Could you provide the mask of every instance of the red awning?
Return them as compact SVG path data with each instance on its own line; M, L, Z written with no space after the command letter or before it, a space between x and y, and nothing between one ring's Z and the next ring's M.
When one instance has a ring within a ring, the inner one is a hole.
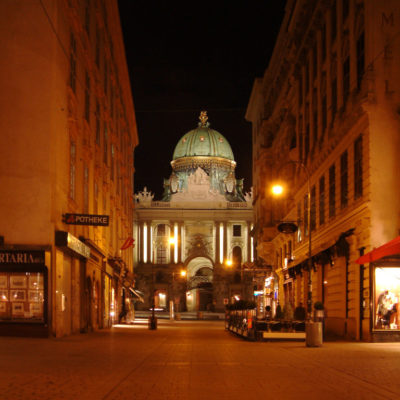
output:
M373 262L387 256L398 254L400 254L400 235L398 237L377 248L376 248L357 259L355 262L359 264L363 264Z

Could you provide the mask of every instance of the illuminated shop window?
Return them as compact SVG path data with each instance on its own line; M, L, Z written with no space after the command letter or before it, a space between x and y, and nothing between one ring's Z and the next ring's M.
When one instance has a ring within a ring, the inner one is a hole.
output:
M400 329L399 317L400 309L399 310L400 287L400 268L392 267L375 267L374 307L375 305L374 314L375 318L374 325L375 329L390 330L396 330Z
M40 272L2 272L0 275L0 321L7 321L24 322L28 321L35 322L44 322L44 274Z

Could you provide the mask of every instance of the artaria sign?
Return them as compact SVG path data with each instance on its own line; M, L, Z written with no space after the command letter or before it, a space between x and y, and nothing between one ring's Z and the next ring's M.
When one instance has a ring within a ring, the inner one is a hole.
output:
M0 264L44 264L45 260L44 251L15 250L0 250Z
M104 226L109 226L109 215L101 215L79 214L74 214L68 213L63 215L63 222L67 224L78 225Z

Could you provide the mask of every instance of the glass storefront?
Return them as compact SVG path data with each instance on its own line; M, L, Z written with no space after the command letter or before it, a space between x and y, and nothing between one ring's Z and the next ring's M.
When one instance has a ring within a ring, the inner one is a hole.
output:
M43 272L14 272L2 271L0 274L0 321L31 322L45 322L44 307L45 298L44 293L44 284L45 280Z
M400 292L400 267L375 267L374 272L374 328L380 330L400 330L400 310L399 306Z

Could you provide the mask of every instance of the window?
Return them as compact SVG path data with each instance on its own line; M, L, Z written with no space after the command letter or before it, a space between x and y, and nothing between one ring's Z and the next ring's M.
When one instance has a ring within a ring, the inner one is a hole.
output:
M76 42L75 38L73 34L71 34L70 43L70 77L69 82L70 86L74 93L76 92L76 65L77 61Z
M165 246L160 245L160 246L157 247L157 258L156 263L159 264L166 264L167 262L167 250Z
M108 90L108 64L106 58L104 61L104 91L107 96Z
M335 40L337 32L337 15L336 0L334 0L331 11L331 38L332 42Z
M362 153L362 136L360 135L354 143L354 198L357 199L363 196L363 181L362 160L363 162Z
M241 225L233 225L233 236L236 237L241 237Z
M310 127L308 123L306 126L305 136L304 140L305 142L304 147L304 160L306 160L308 156L310 149Z
M107 123L105 123L104 126L104 135L103 152L103 161L107 166L108 160L108 130Z
M90 123L90 78L87 72L86 71L85 78L85 108L84 115L87 122Z
M304 206L303 208L304 212L303 214L304 222L304 231L306 236L308 236L309 232L309 228L308 213L308 195L305 195L304 198L303 202Z
M322 63L324 63L326 58L326 50L327 46L326 41L326 24L324 23L322 27L321 34L321 47L322 53L321 55L322 59Z
M332 100L331 98L332 104L331 106L332 110L332 122L334 121L337 110L337 82L336 77L332 82L332 88L331 86L332 96Z
M343 0L342 3L343 19L344 22L347 18L349 14L349 12L350 0Z
M302 242L302 226L300 222L302 218L301 217L301 202L298 202L297 205L297 219L299 222L299 227L297 231L297 242Z
M96 31L96 36L95 59L96 65L99 69L100 65L100 42L101 38L100 36L100 32L97 26Z
M100 112L100 106L98 101L96 101L96 143L99 147L100 145L100 133L101 129Z
M75 199L75 191L76 171L76 146L75 142L71 140L70 143L70 185L69 196L71 199Z
M341 169L340 174L341 172L341 197L340 195L341 201L341 208L347 207L348 203L348 154L346 150L341 156Z
M95 180L94 184L93 205L93 210L94 214L98 214L98 185L96 181Z
M110 170L111 180L114 181L114 169L115 155L115 151L114 144L111 144L111 165Z
M319 181L319 224L322 225L325 223L325 178L326 177L322 176Z
M164 224L160 224L158 225L157 226L157 236L165 236L166 234L166 225Z
M374 329L396 330L400 329L399 322L397 318L397 311L399 306L400 290L400 268L394 265L393 267L375 267L374 270Z
M325 131L327 127L327 101L326 94L324 94L322 98L322 132L326 132Z
M364 32L362 32L358 39L356 44L357 58L357 89L360 90L361 88L362 79L365 71L365 43Z
M89 172L88 167L86 164L84 167L84 179L83 181L84 185L83 189L84 199L84 213L88 214L89 212Z
M311 219L310 224L311 225L310 227L311 231L314 231L316 228L316 188L314 185L311 189L311 205L310 214L311 212L310 219Z
M300 159L303 160L303 116L301 115L300 114L298 128L299 146L299 151Z
M86 0L85 11L85 21L84 26L88 36L90 36L90 0Z
M336 193L335 180L335 165L332 165L329 169L329 217L334 217L335 215L335 197Z
M349 56L347 56L343 64L343 104L346 104L347 101L350 93L350 60Z

